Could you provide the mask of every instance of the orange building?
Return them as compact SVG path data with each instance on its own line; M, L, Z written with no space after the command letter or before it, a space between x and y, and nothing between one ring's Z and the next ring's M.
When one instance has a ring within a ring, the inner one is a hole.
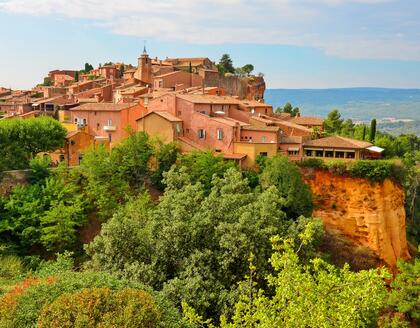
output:
M107 138L112 147L112 145L129 136L129 132L128 129L136 130L137 125L136 120L147 113L147 111L142 105L134 103L115 104L111 103L87 103L80 106L70 109L71 121L82 127L86 126L88 129L88 133L92 135L97 139Z
M53 164L57 165L61 162L66 161L69 166L75 166L79 165L81 160L82 160L84 151L92 145L93 145L95 141L93 136L86 132L81 130L76 131L68 132L65 140L65 146L62 148L50 154L51 159Z

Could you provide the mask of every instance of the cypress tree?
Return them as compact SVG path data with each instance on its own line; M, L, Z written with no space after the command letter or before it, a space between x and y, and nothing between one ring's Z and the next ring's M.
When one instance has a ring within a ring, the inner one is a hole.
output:
M370 142L374 142L376 134L376 119L372 119L371 123L370 132L370 136L369 138Z
M366 134L366 125L363 126L363 131L362 140L365 140Z

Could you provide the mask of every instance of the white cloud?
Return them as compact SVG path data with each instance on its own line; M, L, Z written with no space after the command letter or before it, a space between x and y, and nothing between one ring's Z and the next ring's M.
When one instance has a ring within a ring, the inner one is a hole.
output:
M379 6L393 0L199 0L162 0L158 1L142 0L127 0L123 1L99 0L0 0L0 10L15 13L35 15L57 15L66 17L88 19L118 34L165 40L205 44L235 43L283 44L316 47L322 49L328 54L348 58L360 58L420 60L420 45L396 27L391 32L375 32L370 34L366 24L392 29L387 22L364 22L359 26L354 21L354 26L348 22L348 28L342 31L340 19L335 17L337 11L343 6L356 3L363 7ZM356 32L358 27L360 32Z

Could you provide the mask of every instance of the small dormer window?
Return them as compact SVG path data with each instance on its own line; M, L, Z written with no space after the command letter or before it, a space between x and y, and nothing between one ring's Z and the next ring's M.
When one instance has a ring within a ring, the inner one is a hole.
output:
M223 131L222 129L218 129L217 132L217 138L218 140L222 140L223 138Z

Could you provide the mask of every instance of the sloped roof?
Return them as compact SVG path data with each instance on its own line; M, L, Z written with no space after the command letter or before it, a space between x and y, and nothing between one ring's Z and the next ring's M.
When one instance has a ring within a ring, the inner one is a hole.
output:
M143 116L136 120L138 121L152 114L154 114L158 115L167 120L171 122L182 122L182 120L168 112L164 111L152 111Z
M119 104L111 103L88 103L69 109L72 111L120 111L134 106L138 104L134 103L123 103Z
M206 104L239 104L238 100L232 97L228 96L207 95L191 94L178 94L177 97L188 101L193 103Z
M325 147L334 148L341 148L360 149L364 149L373 145L370 143L365 141L361 141L344 137L338 136L329 136L331 137L320 138L322 139L311 140L304 143L304 147L318 147L327 148Z
M324 121L322 118L316 117L309 117L303 116L301 117L294 117L288 121L298 124L303 125L322 125Z
M258 131L263 131L278 132L280 129L280 127L276 126L246 126L242 127L243 130Z

